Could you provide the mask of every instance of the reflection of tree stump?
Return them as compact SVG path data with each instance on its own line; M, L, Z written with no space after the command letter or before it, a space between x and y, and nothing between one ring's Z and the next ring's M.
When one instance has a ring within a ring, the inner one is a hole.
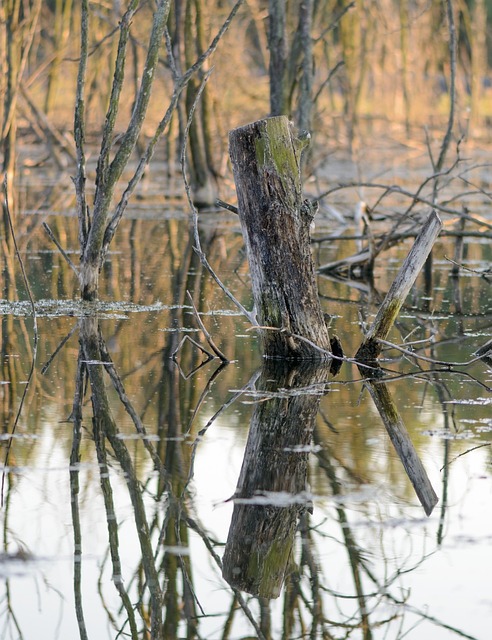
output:
M314 266L310 250L309 229L317 209L308 200L302 201L300 167L301 152L306 143L293 135L291 125L285 115L258 121L230 132L230 151L238 199L238 210L248 255L255 304L260 325L273 328L261 331L265 357L327 359L326 353L314 348L313 344L324 350L330 351L329 337L319 302Z
M223 576L233 587L267 598L278 597L289 565L299 513L310 506L309 497L306 493L307 468L313 430L323 387L306 392L306 387L321 383L329 377L329 370L327 366L290 368L286 365L279 366L271 362L265 365L257 386L268 398L259 402L254 411L237 489L234 496L235 505L223 560Z

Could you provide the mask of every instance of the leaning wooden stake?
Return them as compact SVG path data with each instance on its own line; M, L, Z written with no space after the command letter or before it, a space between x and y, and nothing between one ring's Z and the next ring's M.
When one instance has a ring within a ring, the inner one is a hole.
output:
M429 216L414 244L397 275L389 291L379 309L374 321L357 352L356 359L362 362L374 362L379 355L382 348L379 340L385 340L396 319L401 308L407 296L426 260L442 227L442 222L434 210Z
M238 200L238 210L248 255L256 313L261 330L264 357L325 360L329 357L330 345L329 336L319 301L314 266L310 249L309 229L317 208L302 198L300 167L302 151L308 140L297 139L286 116L279 116L258 121L229 132L230 152Z

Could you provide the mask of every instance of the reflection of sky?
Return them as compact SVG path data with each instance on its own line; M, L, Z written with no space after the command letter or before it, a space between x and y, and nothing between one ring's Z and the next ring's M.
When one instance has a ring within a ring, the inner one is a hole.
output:
M408 481L393 472L390 483L387 472L389 457L395 457L387 436L374 414L366 445L372 450L374 485L368 486L344 485L346 512L354 535L362 550L367 552L370 567L379 578L390 577L398 570L413 570L400 576L389 592L398 597L410 590L408 604L481 640L486 640L492 608L490 591L492 527L490 474L487 467L488 447L453 459L475 443L452 442L449 472L449 491L442 549L435 550L442 498L443 439L418 435L436 423L437 414L426 408L419 426L413 425L412 434L419 438L422 461L441 500L430 519L426 519L414 496L405 489ZM0 567L0 572L9 580L10 604L26 638L78 638L73 591L73 543L68 464L72 425L58 422L50 410L36 439L27 440L32 456L23 468L19 439L13 450L20 467L14 481L7 517L9 552L16 552L18 544L34 554L35 560L24 565L17 561ZM209 428L198 446L192 488L197 514L205 529L221 542L226 540L233 504L226 501L235 490L245 444L247 419L232 406ZM79 476L83 555L82 563L84 612L90 638L113 638L117 633L110 628L97 587L103 561L104 565L103 593L105 606L116 616L121 604L111 580L111 564L104 556L107 545L107 523L92 443L85 433L82 448L86 452ZM338 592L354 596L354 589L336 511L325 477L310 478L315 495L313 524L321 526L314 538L324 584ZM199 536L190 534L194 584L197 596L206 614L223 614L229 608L232 596ZM127 589L140 554L127 487L115 466L110 471L119 526L121 559ZM428 622L421 624L406 637L448 640L450 632ZM217 638L225 618L200 619L202 638ZM248 633L249 625L237 614L232 639ZM336 606L347 616L354 612L355 600L337 600ZM394 607L384 605L372 617L375 621L396 612ZM280 627L282 600L272 603L276 630ZM405 629L418 620L408 610L405 616ZM338 610L325 594L327 616ZM311 456L310 473L319 473L316 458ZM2 610L0 626L6 629L7 614ZM395 621L388 637L395 637L399 622ZM153 513L156 505L148 499L148 513ZM199 415L200 427L205 424L209 416ZM365 589L371 593L375 588L365 579ZM365 407L354 410L366 416Z
M385 571L388 577L399 569L409 569L422 562L416 569L401 576L391 590L395 596L401 597L400 589L410 590L409 609L405 614L406 626L414 624L417 619L410 612L414 606L447 624L457 627L481 640L485 640L492 608L489 586L492 563L490 548L492 540L492 514L490 510L491 484L478 470L486 467L486 455L479 453L479 457L468 460L460 458L450 468L449 507L446 516L442 548L436 550L436 538L441 512L439 503L430 519L426 518L419 506L400 503L397 507L391 504L395 497L388 488L369 489L347 496L346 506L356 539L363 550L367 549L372 570L382 578ZM239 442L235 430L216 424L201 444L195 467L198 505L201 518L220 539L226 538L232 505L220 503L234 491L242 460L243 443ZM327 538L319 538L317 546L323 573L328 584L340 593L354 593L346 551L340 544ZM320 531L341 541L340 526L335 522L334 501L319 494L315 499L314 524L324 522ZM441 459L442 443L435 443L423 459L441 501L441 475L438 468L432 468L432 461ZM448 640L450 632L427 622L419 624L413 634L428 634L414 637ZM363 497L375 501L371 507L361 509L361 492ZM384 617L393 608L384 606L375 618ZM223 597L227 603L229 598L220 591L212 597L218 601ZM366 581L367 592L372 592L375 587ZM341 609L350 613L345 601ZM204 630L210 621L203 620ZM205 593L208 584L204 578Z

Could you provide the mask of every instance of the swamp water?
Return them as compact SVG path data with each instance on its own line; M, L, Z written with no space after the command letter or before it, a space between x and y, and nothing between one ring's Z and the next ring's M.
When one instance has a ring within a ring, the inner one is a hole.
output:
M0 619L1 638L45 639L174 638L401 638L405 639L490 638L492 553L492 366L481 359L453 370L388 349L383 353L384 381L365 382L355 364L344 362L339 375L262 365L256 336L201 266L191 247L189 219L182 206L155 202L152 193L135 204L119 230L102 278L101 302L94 308L77 303L73 274L41 229L39 212L18 217L18 240L37 307L38 343L34 370L14 436L10 436L34 354L29 302L0 302L5 356L0 390L4 424L2 461L8 442L12 442L3 487ZM454 238L443 238L435 246L432 289L419 277L388 339L435 361L466 362L492 338L492 281L481 273L491 265L490 239L465 239L464 263L470 270L451 276ZM407 242L378 258L373 285L319 276L321 302L347 355L352 357L361 341L360 321L370 321L410 246ZM245 306L250 304L248 273L237 218L230 213L201 214L202 247L214 269ZM188 337L210 350L195 321L186 291L191 291L203 323L231 363L209 360ZM315 260L321 265L356 252L355 240L314 243ZM53 213L46 220L65 246L76 247L76 220ZM350 219L344 229L321 211L314 238L355 232ZM423 482L438 500L428 517L418 497ZM382 416L372 398L383 389L390 405ZM88 369L91 386L80 388L80 366ZM222 559L227 579L257 595L234 589L222 576ZM17 280L18 298L27 300L20 275ZM164 621L158 636L155 620ZM420 481L412 473L420 465Z

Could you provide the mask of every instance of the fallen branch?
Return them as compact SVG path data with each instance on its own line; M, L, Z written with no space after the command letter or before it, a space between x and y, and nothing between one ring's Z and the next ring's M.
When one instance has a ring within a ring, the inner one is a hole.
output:
M197 323L204 334L209 345L214 353L222 362L226 363L230 362L229 360L217 346L214 341L211 335L207 330L204 325L200 317L191 295L189 291L187 291L187 294L193 309L195 320L196 318Z

